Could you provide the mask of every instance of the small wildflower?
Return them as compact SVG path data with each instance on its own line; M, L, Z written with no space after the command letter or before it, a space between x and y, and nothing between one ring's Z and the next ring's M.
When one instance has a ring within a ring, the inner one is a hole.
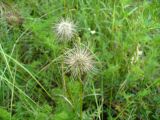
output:
M93 31L90 31L93 36L96 32L95 30L91 30Z
M95 30L91 30L91 28L88 28L89 32L93 35L97 32Z
M75 48L68 52L67 53L65 57L65 61L64 59L66 65L67 65L68 70L71 72L74 77L79 75L83 75L83 74L91 71L94 70L94 64L95 62L92 55L87 49L78 47L76 46Z
M67 40L67 41L72 39L74 36L76 32L76 25L73 23L74 22L68 19L64 20L63 18L59 23L56 24L55 29L56 33L58 37L61 41Z

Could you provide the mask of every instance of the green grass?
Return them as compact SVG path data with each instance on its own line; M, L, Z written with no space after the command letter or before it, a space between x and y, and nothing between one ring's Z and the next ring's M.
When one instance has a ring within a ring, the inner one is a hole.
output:
M160 0L1 0L0 3L0 120L160 120L160 44ZM83 83L69 74L65 74L63 59L64 54L67 49L71 49L77 40L82 45L86 45L94 55L96 60L96 72L93 74L87 74L83 79ZM62 18L71 18L76 24L78 29L78 33L75 39L71 42L65 43L59 42L54 31L53 26ZM12 14L18 14L18 21L9 21L6 16L8 12ZM142 52L138 57L137 51Z

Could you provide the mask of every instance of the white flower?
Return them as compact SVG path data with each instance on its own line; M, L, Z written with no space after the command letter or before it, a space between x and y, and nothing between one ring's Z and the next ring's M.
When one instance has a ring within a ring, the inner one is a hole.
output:
M71 72L74 77L79 75L83 75L83 74L91 71L94 70L94 64L95 62L91 53L91 52L84 48L81 48L76 46L75 48L70 51L66 53L65 59L64 61L67 66L67 70Z
M67 41L72 39L74 36L76 32L76 25L73 23L74 22L68 19L64 20L63 18L59 23L56 24L55 29L57 36L58 37L60 41L66 41L67 39Z
M95 30L91 30L93 31L90 31L93 36L96 32Z
M91 28L88 28L89 32L93 35L97 32L95 30L91 30Z

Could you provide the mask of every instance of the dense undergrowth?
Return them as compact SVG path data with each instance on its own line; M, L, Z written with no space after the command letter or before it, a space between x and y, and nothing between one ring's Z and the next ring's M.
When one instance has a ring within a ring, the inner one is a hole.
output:
M160 120L160 31L160 4L159 0L1 0L0 3L0 88L0 120L81 120L79 119L88 120ZM63 59L65 51L73 48L75 41L87 47L94 55L96 62L96 71L82 76L82 81L75 77L69 72L65 74ZM54 29L55 24L62 18L69 18L75 22L77 27L77 35L72 41L66 42L59 42Z

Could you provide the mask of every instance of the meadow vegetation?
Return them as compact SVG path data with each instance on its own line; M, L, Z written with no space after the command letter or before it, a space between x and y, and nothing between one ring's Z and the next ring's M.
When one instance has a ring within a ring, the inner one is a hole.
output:
M1 0L0 3L0 120L160 120L160 0Z

